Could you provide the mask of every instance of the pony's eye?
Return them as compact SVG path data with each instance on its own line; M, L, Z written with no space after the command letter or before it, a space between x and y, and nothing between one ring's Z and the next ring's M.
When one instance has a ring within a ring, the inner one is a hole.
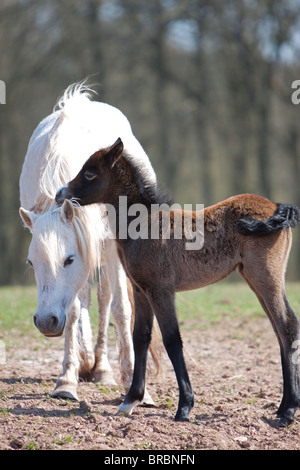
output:
M85 171L84 176L86 180L90 181L94 180L97 176L97 174L91 171L87 171L89 170Z
M64 267L65 267L72 264L74 260L74 256L69 256L64 262Z

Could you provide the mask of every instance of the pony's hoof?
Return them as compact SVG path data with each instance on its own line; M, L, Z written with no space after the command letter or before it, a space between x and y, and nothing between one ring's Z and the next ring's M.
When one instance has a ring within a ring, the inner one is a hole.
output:
M70 400L79 401L75 385L65 385L67 384L56 387L55 390L49 395L53 398L70 399Z
M102 385L111 386L117 386L117 383L112 375L113 374L107 371L96 371L94 372L93 373L93 381L94 383L98 383Z

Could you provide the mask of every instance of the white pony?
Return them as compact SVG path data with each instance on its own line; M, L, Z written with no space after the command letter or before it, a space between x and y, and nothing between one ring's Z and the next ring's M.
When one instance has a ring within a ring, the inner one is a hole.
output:
M121 379L127 391L131 384L134 359L130 324L132 310L129 295L127 279L117 254L115 241L110 238L103 216L104 207L97 205L81 208L66 201L60 209L53 203L57 190L76 175L89 156L98 149L109 146L120 136L123 141L127 154L137 162L151 185L156 183L156 175L145 152L133 134L127 118L117 109L107 104L90 100L90 91L83 83L68 87L59 103L56 110L39 124L31 137L20 177L20 216L33 235L28 254L28 261L34 268L38 291L38 304L34 319L35 326L46 336L57 336L62 334L65 327L65 347L62 373L51 396L78 399L77 386L79 377L94 379L98 382L109 384L115 383L108 359L107 336L110 309L115 321L120 365ZM90 291L89 278L97 268L99 273L98 292L99 316L99 329L96 347L94 353L89 317ZM143 402L154 403L147 392Z

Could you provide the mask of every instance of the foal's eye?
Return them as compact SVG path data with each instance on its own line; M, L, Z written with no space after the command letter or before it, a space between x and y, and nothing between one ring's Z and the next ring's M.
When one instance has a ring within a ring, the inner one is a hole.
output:
M69 256L64 262L64 267L65 267L72 264L74 260L74 256Z
M87 170L86 172L85 170L84 176L86 180L90 181L94 180L97 176L97 174L91 171Z

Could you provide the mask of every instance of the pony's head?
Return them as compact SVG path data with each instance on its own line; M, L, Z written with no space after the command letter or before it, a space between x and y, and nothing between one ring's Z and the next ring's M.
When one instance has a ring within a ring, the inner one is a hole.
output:
M60 204L65 200L75 198L78 203L84 206L96 203L107 203L109 198L108 196L111 192L110 177L111 179L111 171L119 158L122 156L123 148L123 144L120 137L111 147L97 151L89 158L75 178L59 190L56 195L55 199L58 204Z
M46 336L59 336L63 333L67 312L73 303L78 292L88 279L89 275L95 269L100 257L101 242L99 233L93 238L93 226L98 225L96 221L101 219L98 209L95 214L95 206L90 206L92 211L75 207L67 199L61 207L52 208L43 214L39 215L21 208L19 212L25 226L29 228L32 234L32 239L29 249L27 261L34 269L38 290L38 306L34 318L34 325ZM93 225L88 221L93 218Z

